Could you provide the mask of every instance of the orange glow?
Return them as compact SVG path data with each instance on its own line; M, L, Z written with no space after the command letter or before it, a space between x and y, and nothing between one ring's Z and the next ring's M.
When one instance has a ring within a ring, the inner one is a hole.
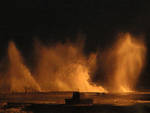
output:
M0 87L3 92L25 92L40 91L40 87L36 82L32 76L30 72L27 67L23 64L23 60L18 50L13 42L11 42L9 43L8 52L8 59L9 63L8 64L8 69L6 73L2 79L1 82Z
M38 92L43 91L41 92L58 91L69 91L92 92L113 92L118 93L131 92L135 91L135 86L137 82L139 76L144 66L146 53L146 48L143 42L138 40L129 34L123 34L114 46L112 46L111 51L105 51L106 55L100 54L105 59L100 59L102 65L100 70L104 70L105 75L109 75L108 80L104 83L104 87L100 85L96 85L91 79L95 72L99 68L97 65L97 53L92 53L88 55L85 55L83 49L84 44L82 42L70 43L72 42L61 43L57 43L52 46L46 46L40 43L35 43L35 53L36 53L34 58L36 61L35 67L32 67L31 71L24 63L23 58L13 42L10 42L8 48L8 56L6 57L7 61L5 65L0 67L7 67L3 73L0 69L0 92Z
M42 90L45 91L72 91L91 92L106 92L104 88L100 86L97 86L91 83L90 82L90 73L96 64L96 54L92 54L88 57L85 57L82 50L82 44L73 43L69 43L69 42L65 44L63 44L59 43L52 47L48 47L41 45L36 46L37 52L38 57L39 55L37 62L38 60L37 66L35 70L35 77L38 82L40 85Z
M0 85L0 91L3 92L36 92L43 91L41 92L58 91L71 91L92 92L106 92L106 90L101 86L97 86L93 83L91 82L90 78L91 78L90 74L94 69L96 66L96 53L92 53L92 54L86 57L83 53L82 48L83 44L77 44L69 43L63 44L59 43L54 46L46 46L42 45L36 46L36 50L37 55L35 58L37 59L35 69L33 73L31 75L31 71L25 65L23 61L23 59L19 51L16 47L14 43L15 42L10 42L8 47L7 68L5 73L0 73L1 74Z
M135 90L136 89L134 89L137 82L137 80L141 72L144 65L145 58L146 52L146 48L143 42L135 39L134 37L129 34L124 34L124 35L120 37L120 39L115 45L114 50L111 55L115 55L116 60L115 65L115 66L113 74L114 79L112 79L112 76L110 81L111 82L112 88L112 92L131 92Z

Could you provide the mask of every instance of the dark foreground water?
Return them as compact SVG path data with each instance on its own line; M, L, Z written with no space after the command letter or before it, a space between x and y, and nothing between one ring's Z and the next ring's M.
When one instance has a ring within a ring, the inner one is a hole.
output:
M150 113L150 93L146 93L118 94L111 94L91 93L81 93L81 98L84 99L89 98L93 99L93 104L84 104L70 105L66 105L64 99L69 98L71 98L72 94L72 92L51 92L49 93L24 93L4 94L0 94L0 113Z

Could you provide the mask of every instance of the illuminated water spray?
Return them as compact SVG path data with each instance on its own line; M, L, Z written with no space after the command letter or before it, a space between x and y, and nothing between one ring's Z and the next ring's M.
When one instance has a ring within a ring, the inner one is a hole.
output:
M90 73L95 66L96 58L96 54L94 53L87 57L83 54L82 47L80 47L75 44L71 43L61 44L57 44L54 46L47 46L41 45L37 47L37 55L35 58L37 59L35 68L34 72L34 76L31 72L23 62L23 58L13 42L10 42L8 48L8 62L7 69L6 73L3 73L3 75L0 75L0 91L3 92L36 92L63 91L68 91L99 92L106 92L106 90L101 86L97 86L90 82L91 77Z
M35 68L35 77L38 82L40 85L43 91L72 91L91 92L106 92L106 90L101 86L97 86L93 84L95 83L90 82L91 77L90 73L95 66L96 64L96 54L94 53L86 57L83 52L82 43L69 43L69 42L64 44L58 43L54 46L50 46L50 47L42 45L37 46L36 49L38 58L37 59L37 64Z
M6 75L8 79L7 79L9 82L9 91L12 92L24 92L28 91L26 92L40 91L40 87L36 81L35 81L30 72L28 68L23 64L23 60L18 50L13 42L10 42L9 45L8 50L8 54L9 64L8 71L7 75Z
M110 89L114 92L130 92L134 91L135 86L137 82L139 76L141 72L144 65L145 58L146 52L146 48L144 44L140 41L139 41L133 37L129 34L124 34L116 44L114 50L113 55L115 55L115 59L116 59L114 71L112 76L110 76L115 78L111 78L112 89Z
M93 75L92 75L98 67L97 66L97 53L92 53L88 55L84 55L83 49L84 43L80 42L73 43L69 42L63 44L61 43L57 43L52 46L47 46L40 44L36 44L36 56L35 54L36 63L32 75L30 70L24 65L23 58L13 42L10 42L8 48L8 55L7 59L8 63L6 73L0 73L0 91L3 92L5 91L10 92L35 92L40 91L44 92L53 91L70 91L93 92L129 92L133 91L144 64L146 52L146 48L144 44L134 38L129 34L124 34L120 39L113 47L113 50L110 52L106 50L107 54L104 59L108 56L110 61L108 66L103 66L107 71L105 72L110 72L109 81L105 83L108 84L107 91L103 86L99 85L95 85L95 84L91 79ZM115 68L109 68L110 65ZM99 59L102 61L104 60Z

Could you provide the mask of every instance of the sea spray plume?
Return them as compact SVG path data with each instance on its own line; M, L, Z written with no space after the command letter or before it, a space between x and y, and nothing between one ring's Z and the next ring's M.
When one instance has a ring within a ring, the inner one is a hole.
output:
M13 41L9 42L8 51L8 56L9 64L8 71L7 75L6 75L9 81L9 88L10 92L24 92L29 91L27 92L31 91L30 92L36 91L40 91L40 87L36 81L35 81L30 72L28 68L23 64L23 60L21 55L15 45Z
M146 47L143 42L137 39L130 34L128 33L124 34L119 35L119 39L112 48L106 55L110 56L106 58L108 58L107 61L110 61L108 65L106 70L109 72L109 83L108 88L110 92L120 92L118 93L126 92L130 92L135 91L135 86L142 70L144 65L146 53Z
M37 57L36 55L37 60L37 64L34 73L36 79L40 85L41 89L45 91L74 91L93 92L106 92L106 90L101 86L97 86L93 84L95 83L90 82L90 72L91 74L93 67L97 64L93 62L97 61L96 60L96 55L95 53L90 55L91 56L86 57L83 52L83 43L78 42L76 43L67 42L63 44L61 43L56 43L55 45L51 46L45 46L41 44L40 43L36 44L36 49Z

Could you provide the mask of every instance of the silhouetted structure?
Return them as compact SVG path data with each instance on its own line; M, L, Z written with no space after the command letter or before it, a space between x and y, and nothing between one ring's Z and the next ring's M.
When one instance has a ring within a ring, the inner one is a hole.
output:
M93 100L91 99L81 99L80 97L80 93L78 92L73 92L73 95L71 99L65 99L65 104L72 104L70 105L75 104L93 104Z

